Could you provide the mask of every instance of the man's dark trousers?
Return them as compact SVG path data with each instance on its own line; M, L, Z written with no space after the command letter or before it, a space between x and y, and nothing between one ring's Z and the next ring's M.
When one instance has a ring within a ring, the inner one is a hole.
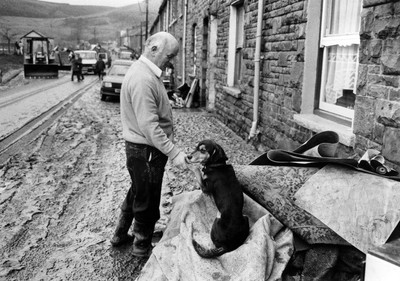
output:
M137 144L126 141L125 146L127 160L126 164L132 181L131 186L121 207L121 212L132 214L135 219L135 225L142 226L147 229L151 228L153 230L155 224L160 217L160 211L159 209L163 176L168 157L155 148L144 144Z

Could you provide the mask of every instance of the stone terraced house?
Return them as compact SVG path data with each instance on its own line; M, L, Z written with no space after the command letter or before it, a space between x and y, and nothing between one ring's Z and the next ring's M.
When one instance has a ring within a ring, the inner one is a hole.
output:
M328 130L336 131L340 137L339 157L361 156L368 148L378 149L392 167L400 166L400 1L386 0L169 0L164 0L160 7L158 16L152 25L150 32L165 31L172 33L180 42L181 50L174 62L177 84L185 82L190 85L194 79L199 79L199 94L198 105L214 111L223 123L245 139L249 139L261 150L278 148L293 149L316 133Z

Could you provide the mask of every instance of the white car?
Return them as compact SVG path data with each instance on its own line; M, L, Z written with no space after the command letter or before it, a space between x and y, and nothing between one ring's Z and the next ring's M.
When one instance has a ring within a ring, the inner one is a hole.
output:
M118 55L118 59L123 60L132 60L132 52L128 51L121 51Z
M97 53L96 51L86 50L78 50L74 51L75 56L77 54L78 54L82 60L82 73L95 73L95 66L97 59L98 54Z
M134 61L130 60L115 60L103 78L100 90L100 97L102 101L106 100L106 96L114 96L119 97L122 83L123 79L129 68Z

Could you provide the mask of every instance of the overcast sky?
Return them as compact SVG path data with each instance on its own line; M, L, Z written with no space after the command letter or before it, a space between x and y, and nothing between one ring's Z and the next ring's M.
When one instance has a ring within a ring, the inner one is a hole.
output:
M41 1L59 3L67 3L73 5L92 5L101 6L120 7L125 6L133 4L144 1L142 0L39 0Z

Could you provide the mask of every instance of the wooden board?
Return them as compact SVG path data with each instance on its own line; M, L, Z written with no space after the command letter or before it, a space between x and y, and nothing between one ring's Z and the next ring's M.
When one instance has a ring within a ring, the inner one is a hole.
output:
M196 92L198 83L198 79L197 78L193 80L191 87L185 100L185 106L188 108L190 108L192 104L195 92Z
M299 189L295 195L295 204L307 211L313 215L347 241L354 246L365 253L370 249L384 244L400 221L400 182L365 173L358 172L344 167L332 165L327 165L307 180L303 186Z

